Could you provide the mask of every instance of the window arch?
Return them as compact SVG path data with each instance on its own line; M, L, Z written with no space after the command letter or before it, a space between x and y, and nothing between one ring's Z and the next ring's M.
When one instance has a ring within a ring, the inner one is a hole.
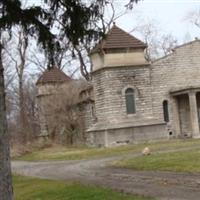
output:
M169 113L168 106L168 102L169 101L165 100L163 102L163 114L164 120L165 122L169 122Z
M131 88L127 88L125 91L126 107L127 114L134 114L136 112L135 103L135 93L133 89Z

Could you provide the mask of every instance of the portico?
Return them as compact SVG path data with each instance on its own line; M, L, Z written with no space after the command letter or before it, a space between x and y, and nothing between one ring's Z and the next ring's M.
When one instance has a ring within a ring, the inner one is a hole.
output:
M173 118L174 128L177 136L181 137L185 137L200 138L200 127L199 129L200 123L199 124L200 118L200 88L190 87L186 88L172 91L170 93L172 97L173 101L172 111L173 113Z

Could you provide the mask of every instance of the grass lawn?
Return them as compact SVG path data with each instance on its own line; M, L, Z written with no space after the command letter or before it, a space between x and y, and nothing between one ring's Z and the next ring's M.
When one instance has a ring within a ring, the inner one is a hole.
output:
M108 189L105 189L92 186L85 186L78 184L73 183L70 184L59 181L42 180L42 179L29 178L20 176L15 176L13 177L14 187L14 199L17 200L153 200L153 198L141 197L138 196L124 195L117 192L112 191Z
M160 153L148 156L142 156L132 159L122 160L118 162L114 163L114 166L133 169L136 170L142 170L161 171L165 171L186 172L200 172L200 149L195 149L197 150L192 150L176 152L166 153Z
M176 149L185 147L200 146L200 140L188 139L186 140L172 140L161 142L147 143L131 145L109 148L89 148L85 147L81 148L69 148L57 146L40 150L24 155L20 157L15 157L12 159L19 160L33 161L46 160L72 160L85 159L99 157L103 157L117 155L131 153L136 153L141 152L144 147L147 146L154 152L154 151L167 149L172 149L176 148Z

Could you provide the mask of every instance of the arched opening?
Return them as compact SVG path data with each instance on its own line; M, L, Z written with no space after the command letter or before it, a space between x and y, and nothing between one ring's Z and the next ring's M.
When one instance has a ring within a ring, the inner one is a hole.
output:
M165 100L163 102L163 114L164 120L165 122L169 122L169 113L168 106L168 102L169 101Z
M135 103L135 97L134 90L131 88L127 88L125 92L126 106L127 114L134 114L136 112Z

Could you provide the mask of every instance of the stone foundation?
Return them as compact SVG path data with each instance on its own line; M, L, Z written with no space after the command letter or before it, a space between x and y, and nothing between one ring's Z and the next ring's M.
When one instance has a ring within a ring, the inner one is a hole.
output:
M152 125L140 126L134 127L130 127L118 129L110 129L98 131L94 131L88 132L88 144L89 146L100 147L105 147L116 146L126 144L133 144L147 141L166 140L170 138L170 132L167 128L166 124L156 124Z

